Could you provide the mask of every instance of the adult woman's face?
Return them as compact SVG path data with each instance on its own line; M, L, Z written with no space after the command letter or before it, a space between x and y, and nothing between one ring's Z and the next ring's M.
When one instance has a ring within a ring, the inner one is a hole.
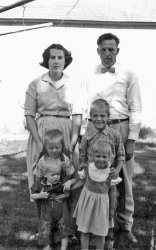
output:
M55 49L50 49L49 65L49 71L52 73L62 73L63 69L64 69L65 61L65 57L64 52L63 50Z

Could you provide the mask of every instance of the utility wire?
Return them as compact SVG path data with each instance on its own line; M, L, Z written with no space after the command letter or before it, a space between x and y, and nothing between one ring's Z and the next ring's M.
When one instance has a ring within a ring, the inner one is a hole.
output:
M66 18L73 10L77 5L80 0L77 0L70 10L68 11L64 18L64 20L63 18L61 22L57 27L61 26L64 22Z
M35 0L22 0L17 2L16 2L13 4L6 6L5 6L1 8L0 9L0 13L4 12L11 9L15 8L28 3L33 1L37 1Z

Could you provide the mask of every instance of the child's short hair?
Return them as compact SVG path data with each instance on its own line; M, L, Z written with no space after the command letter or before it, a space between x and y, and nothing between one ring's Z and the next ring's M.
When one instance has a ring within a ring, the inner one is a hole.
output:
M48 174L53 173L56 168L58 169L59 166L60 168L60 175L62 171L62 167L60 162L60 167L59 165L55 166L53 165L55 164L49 164L45 166L41 169L40 168L40 172L41 176L46 176Z
M44 139L44 144L46 147L46 144L50 141L54 139L60 139L63 147L64 145L64 140L63 133L58 129L50 129L52 130L48 130L45 132Z
M110 143L106 141L102 140L99 140L98 142L93 145L92 150L92 155L93 155L98 152L100 154L107 153L111 160L112 156L112 148Z
M95 109L96 108L102 109L106 109L106 111L109 118L110 114L110 110L109 105L107 101L103 99L98 99L94 101L91 103L90 112L90 116Z

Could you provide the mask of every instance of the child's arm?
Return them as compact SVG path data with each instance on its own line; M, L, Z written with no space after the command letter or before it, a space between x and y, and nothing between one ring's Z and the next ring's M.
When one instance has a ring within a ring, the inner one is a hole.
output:
M31 192L30 195L31 199L35 200L42 199L47 199L49 195L48 193L43 191L43 187L41 185L41 178L39 178L36 174L35 177L35 181L31 188Z
M88 159L87 152L87 143L88 145L87 141L87 137L86 139L85 135L83 135L81 140L80 147L79 152L80 150L80 165L82 168L78 170L81 170L83 168L83 164L87 163Z
M64 201L68 198L70 194L67 192L68 193L64 193L59 195L55 197L55 199L58 203L62 203Z
M117 199L116 194L116 186L114 185L112 186L110 186L109 191L109 219L112 219L114 216L114 214L116 206L116 197Z
M70 187L76 183L76 178L75 180L74 178L69 180L63 184L63 189L64 193L66 191L68 191L72 188Z
M31 199L37 200L42 199L47 199L49 195L49 193L42 191L39 193L31 193L30 197L31 195Z
M114 167L109 170L111 170L109 176L110 174L110 178L115 179L119 177L119 174L123 166L124 162L123 160L118 160L115 169Z
M71 188L71 191L75 190L83 186L85 181L84 179L82 180L80 180L75 183Z

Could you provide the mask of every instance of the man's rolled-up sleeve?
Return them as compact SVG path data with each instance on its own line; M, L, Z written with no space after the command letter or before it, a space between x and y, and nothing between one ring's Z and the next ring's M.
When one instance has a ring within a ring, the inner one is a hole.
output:
M127 101L130 112L129 121L129 134L128 139L136 140L138 137L141 125L141 119L142 107L142 103L140 89L138 81L138 78L132 73L130 76L129 82L129 86L127 92Z

